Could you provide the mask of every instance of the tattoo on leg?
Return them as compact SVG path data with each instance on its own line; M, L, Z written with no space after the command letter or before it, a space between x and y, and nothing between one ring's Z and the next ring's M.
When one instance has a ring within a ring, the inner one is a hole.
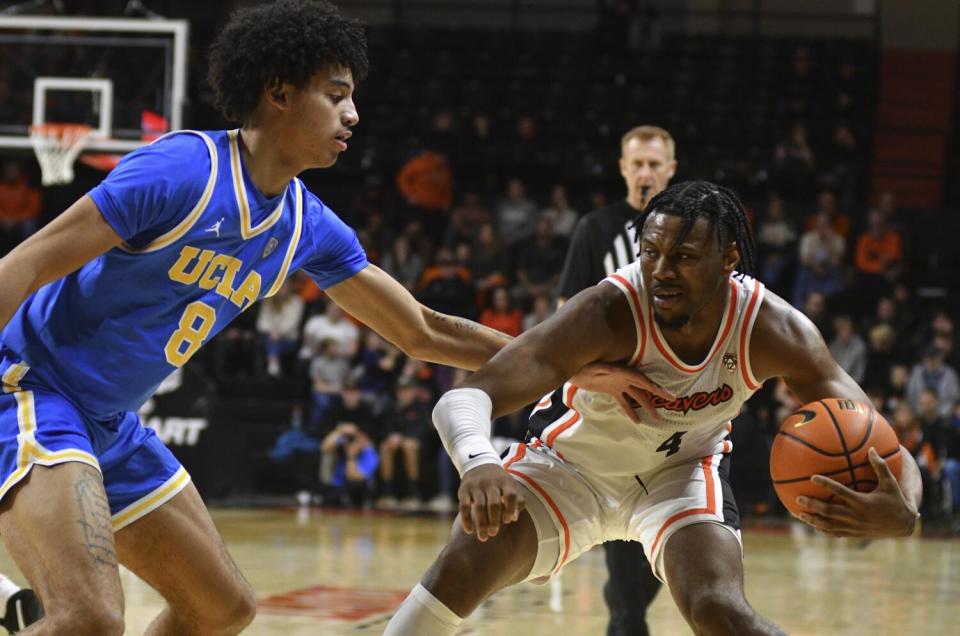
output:
M78 521L84 533L84 546L90 559L97 564L116 567L118 562L114 545L110 508L103 489L102 482L90 471L86 471L80 479L74 484L75 496L80 515Z

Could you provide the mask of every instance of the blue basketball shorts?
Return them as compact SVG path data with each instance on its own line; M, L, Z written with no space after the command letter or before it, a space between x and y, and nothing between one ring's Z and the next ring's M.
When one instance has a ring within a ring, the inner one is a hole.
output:
M86 416L65 396L31 376L29 366L6 355L0 355L0 373L3 377L0 395L0 500L37 465L50 466L67 462L80 462L94 467L101 473L112 516L113 530L117 531L153 511L179 493L190 481L189 475L174 456L157 437L153 430L143 426L137 414L130 411L109 422L98 422Z

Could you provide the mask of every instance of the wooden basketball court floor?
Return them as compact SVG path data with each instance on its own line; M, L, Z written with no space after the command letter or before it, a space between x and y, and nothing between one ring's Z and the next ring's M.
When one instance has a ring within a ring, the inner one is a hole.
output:
M237 562L261 598L257 618L244 634L297 636L381 634L389 617L443 545L451 524L447 518L319 511L317 510L213 510L213 516ZM786 531L744 531L747 597L756 608L795 635L929 634L960 634L960 540L915 538L865 544L810 534L801 526ZM461 634L580 636L604 634L607 616L601 593L606 576L602 551L596 549L565 568L558 579L548 586L521 585L499 593L462 625ZM141 634L161 606L160 597L131 573L123 571L128 634ZM654 636L691 633L664 589L651 607L649 619ZM0 570L23 582L7 554L0 550Z

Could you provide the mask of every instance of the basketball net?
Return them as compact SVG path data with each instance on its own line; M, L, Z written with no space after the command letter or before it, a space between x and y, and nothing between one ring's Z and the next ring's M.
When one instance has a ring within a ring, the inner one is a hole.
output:
M93 128L85 124L44 123L31 126L30 135L32 144L42 171L42 182L44 186L71 183L74 178L73 165L77 157L86 145L93 132Z

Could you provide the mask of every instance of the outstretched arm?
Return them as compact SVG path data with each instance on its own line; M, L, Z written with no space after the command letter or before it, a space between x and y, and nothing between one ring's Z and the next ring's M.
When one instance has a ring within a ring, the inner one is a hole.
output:
M325 290L335 303L413 358L473 370L480 367L511 340L510 336L488 328L470 320L436 312L418 302L405 287L375 265L369 265L354 276Z
M20 244L0 260L0 330L4 327L25 299L40 287L69 274L94 258L120 244L122 240L105 220L90 197L85 195L49 224Z
M477 370L511 341L512 337L467 319L443 314L422 305L400 284L376 266L369 265L354 276L326 290L330 298L342 308L388 340L410 357L471 370ZM530 399L539 398L544 392L571 378L582 388L612 395L627 415L636 421L637 417L625 394L646 408L646 412L654 419L659 419L644 392L644 390L671 400L671 395L644 376L640 371L625 365L598 364L583 368L575 364L595 361L575 340L589 332L575 332L573 337L566 336L553 343L554 351L563 354L563 367L554 369L546 389ZM614 298L618 293L609 285L599 285L605 295ZM512 410L524 405L513 403Z
M845 397L870 405L870 400L859 386L834 360L818 330L809 319L768 290L758 316L750 346L754 374L762 380L780 376L802 404L830 397ZM870 493L857 493L826 477L814 476L814 482L836 494L846 505L833 505L805 498L798 502L812 512L802 520L819 529L837 536L859 536L875 538L908 535L913 530L922 496L922 485L919 469L909 452L901 446L900 451L902 462L899 483L893 477L885 461L875 453L871 453L870 461L878 475L878 487Z

